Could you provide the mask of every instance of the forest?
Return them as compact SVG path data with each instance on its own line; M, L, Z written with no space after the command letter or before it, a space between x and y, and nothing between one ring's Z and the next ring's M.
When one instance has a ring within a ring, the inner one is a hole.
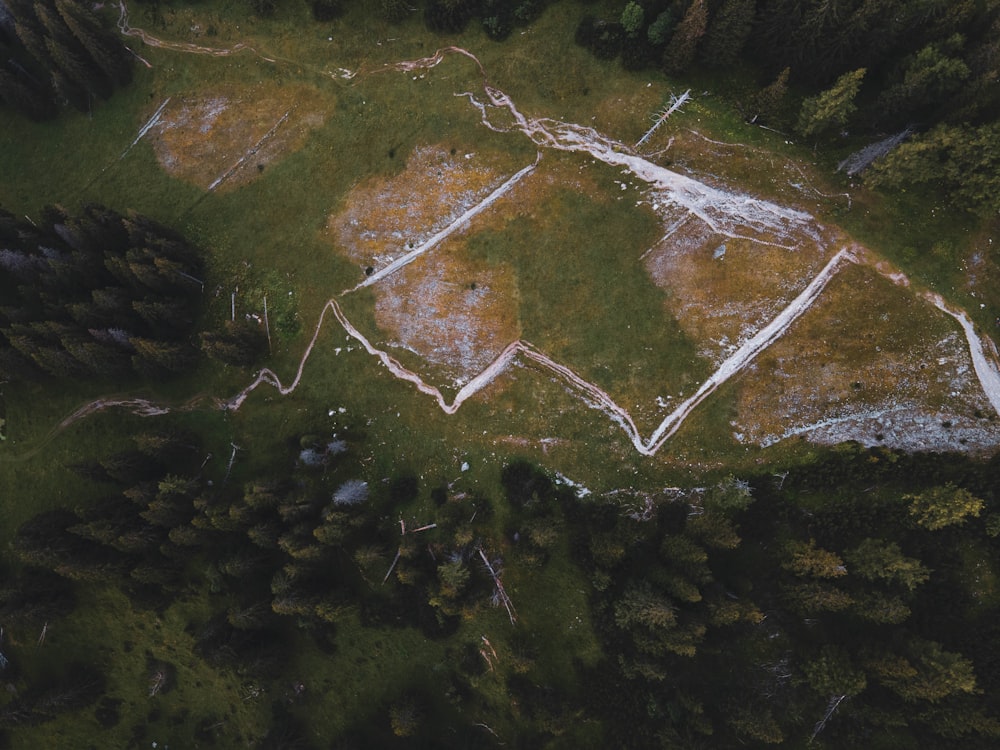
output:
M423 413L395 445L349 387L395 393L393 385L339 383L341 408L315 387L284 408L269 394L242 412L216 396L305 346L293 292L272 282L260 316L237 307L239 285L253 289L267 273L240 257L193 209L151 204L132 183L123 193L144 207L134 210L102 182L105 166L70 205L54 184L27 213L0 207L0 473L4 547L0 562L0 747L385 748L994 748L1000 737L1000 455L909 452L849 442L830 447L795 439L773 453L729 448L686 469L608 469L608 485L593 492L567 479L544 449L498 440L476 469L463 458L470 432L440 437ZM226 5L235 25L285 17L309 31L346 21L427 35L429 50L479 29L503 53L553 5L573 5L564 38L622 76L642 71L686 86L715 86L741 125L799 139L832 184L870 192L872 204L911 191L916 200L942 201L979 233L995 231L1000 203L1000 1L984 0L658 0L609 3L526 0L385 0L356 7L348 0L251 0ZM151 50L123 33L116 7L62 0L0 0L0 115L38 130L83 122L146 84ZM131 10L152 30L182 3L147 0ZM845 174L836 167L857 142L892 142ZM9 424L34 401L43 417L71 412L59 425ZM448 455L441 468L401 454L408 440ZM97 413L124 403L143 405L133 413ZM251 244L258 225L248 218L242 241ZM597 473L614 461L587 457ZM4 149L31 148L0 135Z

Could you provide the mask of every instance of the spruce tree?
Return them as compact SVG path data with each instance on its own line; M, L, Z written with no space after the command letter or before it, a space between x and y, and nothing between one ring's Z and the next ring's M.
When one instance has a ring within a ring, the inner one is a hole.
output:
M97 65L111 81L120 86L127 85L131 80L131 61L121 41L115 36L102 29L96 19L81 5L70 0L55 0L55 6L67 27L86 50Z
M686 70L693 62L699 43L707 28L708 14L705 0L694 0L676 29L663 55L663 68L669 74L679 74Z
M845 125L856 109L855 100L866 73L865 67L842 75L829 89L805 100L800 111L796 130L804 137L822 137Z
M751 34L756 10L756 0L725 0L709 24L700 56L707 65L720 68L730 68L736 64Z

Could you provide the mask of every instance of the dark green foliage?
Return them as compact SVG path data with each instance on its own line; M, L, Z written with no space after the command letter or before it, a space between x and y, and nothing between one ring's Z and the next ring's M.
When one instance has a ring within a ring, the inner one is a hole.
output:
M613 59L620 53L625 40L625 32L620 23L613 23L590 16L583 16L576 30L575 37L576 43L588 49L597 57L603 59Z
M424 18L428 28L440 32L457 32L462 31L473 15L475 9L469 0L429 0L424 11Z
M343 12L343 6L340 0L311 0L310 5L313 17L316 21L325 22L331 21L340 16Z
M9 0L6 4L13 22L5 29L0 29L0 59L4 60L0 73L0 99L32 119L42 119L56 115L58 104L67 103L83 111L91 110L95 98L108 99L115 87L128 84L131 79L131 57L119 38L100 17L94 14L89 5L71 0Z
M977 127L941 125L904 143L875 165L870 180L873 185L896 188L908 185L932 187L949 200L956 208L995 214L1000 208L1000 123Z
M255 321L246 319L226 321L220 331L201 333L201 350L210 357L229 365L248 367L254 365L263 354L267 347L267 339L263 326Z
M844 127L856 109L855 101L861 88L862 82L867 72L863 67L843 75L828 89L804 101L800 113L796 129L803 137L816 138L831 134Z
M988 747L1000 733L995 702L996 597L979 598L968 570L989 571L997 544L975 516L931 530L911 518L909 497L929 485L982 498L985 516L996 512L995 465L975 465L952 457L907 455L846 446L789 471L778 484L770 473L744 482L730 476L684 493L621 506L615 497L584 501L528 461L511 461L501 472L506 529L497 537L488 500L439 487L435 503L425 501L415 474L404 473L366 489L362 502L330 501L356 474L351 452L313 435L287 441L287 453L274 478L209 483L199 459L205 453L195 435L168 427L138 436L133 449L102 459L90 473L116 486L101 500L75 510L42 513L19 530L12 549L35 569L0 589L0 615L19 628L33 627L71 606L66 580L120 587L140 606L159 606L201 585L213 593L214 617L191 627L197 654L209 664L258 676L278 673L288 628L310 634L324 651L334 648L336 629L355 612L364 627L415 628L426 638L447 643L441 674L420 676L421 693L397 684L384 691L379 726L354 728L366 741L391 742L394 735L440 747L443 727L468 727L459 715L482 684L516 702L518 735L530 747L589 728L581 747L615 736L617 747L737 747L746 744L804 745L826 714L818 740L835 749L893 740L899 745ZM591 668L574 667L562 689L539 680L548 645L526 616L501 647L490 630L470 643L459 625L490 605L508 563L516 603L531 579L545 580L550 559L568 548L592 586L589 612L606 659ZM15 727L54 715L51 706L75 706L72 697L31 698L3 704L0 721ZM302 450L337 453L320 465L302 461ZM168 665L150 661L148 672L164 671L166 690L174 678ZM438 690L449 695L447 707L424 697Z
M66 666L63 671L45 684L32 686L30 690L0 708L0 726L11 727L39 724L55 719L58 715L83 708L92 704L101 698L105 689L105 676L96 668L89 665L75 663Z
M948 749L960 735L972 747L989 747L1000 730L995 702L975 700L993 661L980 633L996 613L995 598L983 611L965 594L967 555L987 536L977 520L927 530L910 519L908 495L915 488L964 478L962 490L989 499L995 468L939 456L912 456L847 446L785 476L780 493L771 478L747 483L728 480L659 508L655 518L639 523L606 506L589 506L581 523L589 542L581 549L580 562L592 572L599 626L609 661L618 667L602 677L624 696L631 693L648 710L607 719L610 730L627 737L654 736L667 723L674 745L693 748L698 733L712 731L711 747L735 747L748 743L800 746L819 728L824 746L844 748L887 741ZM969 717L966 726L947 719L944 704ZM973 553L978 565L990 565L982 550ZM738 496L755 498L753 503L729 501ZM818 723L835 704L826 724Z
M75 607L75 596L71 585L64 579L43 568L29 567L15 575L6 570L0 579L0 618L7 628L14 628L16 632L26 633L39 631L47 622L53 622L69 613Z
M5 303L0 309L0 374L9 379L23 379L43 374L56 377L121 376L134 372L157 377L190 369L196 361L197 351L188 343L202 286L196 277L202 273L201 254L173 232L141 216L123 216L98 205L88 205L75 217L53 206L45 209L39 226L17 221L4 212L1 219L6 226L4 247L0 252L0 289Z
M756 8L756 0L725 0L710 22L699 54L707 66L726 69L736 64L751 34Z
M751 97L744 109L744 115L747 121L752 122L760 121L773 123L777 120L781 106L787 94L790 69L786 67L774 80Z
M684 72L693 62L700 42L706 31L708 20L708 9L706 0L694 0L677 26L663 55L662 63L665 71L669 74L678 74Z

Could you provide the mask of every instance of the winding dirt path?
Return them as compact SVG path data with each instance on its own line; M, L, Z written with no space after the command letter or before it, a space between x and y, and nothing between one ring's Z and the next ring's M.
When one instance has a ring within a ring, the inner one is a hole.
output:
M270 385L284 396L298 388L307 362L319 339L328 313L332 313L343 330L383 364L392 375L415 386L418 391L433 398L445 414L454 415L465 401L485 389L521 358L554 375L591 408L599 410L622 428L640 455L654 456L704 400L743 369L780 337L808 310L840 269L848 262L871 266L897 284L909 286L908 278L861 248L842 248L784 310L727 358L692 395L666 416L646 441L642 438L631 414L600 387L584 379L566 365L552 359L528 341L518 340L508 345L495 360L463 386L449 405L442 393L382 349L372 344L350 321L334 298L325 303L292 382L285 386L274 371L265 367L247 387L228 400L215 400L219 408L236 411L259 385ZM371 72L408 71L433 67L454 53L472 60L482 75L485 102L468 92L455 95L467 98L481 113L483 126L498 132L520 132L539 147L539 160L544 149L584 153L608 165L623 167L649 186L661 201L673 203L721 235L795 250L789 245L736 233L738 227L749 227L755 232L785 240L803 234L819 242L818 226L809 214L752 197L715 188L652 163L635 154L632 149L588 127L547 118L535 119L524 116L506 93L490 85L481 62L469 51L451 46L425 58L388 65ZM952 308L938 295L926 291L922 296L944 313L954 318L964 330L977 377L995 410L1000 414L1000 370L996 346L978 336L966 312ZM342 295L377 283L425 253L503 196L538 164L537 160L505 181L486 198L421 245ZM105 398L83 406L57 425L44 442L79 419L108 408L124 408L143 416L168 414L174 409L142 399ZM140 37L147 45L184 52L225 56L253 48L240 44L223 50L184 43L165 42L129 25L126 5L122 1L119 28L124 35ZM514 125L496 124L490 116L502 109ZM198 399L181 408L191 408ZM137 139L148 129L148 122Z
M518 340L508 345L494 361L462 387L450 404L440 390L429 384L386 351L375 346L351 323L335 300L328 300L293 382L287 386L282 384L278 375L269 369L262 370L253 383L223 405L227 409L238 409L253 390L265 383L273 386L283 395L291 393L300 382L306 361L316 343L327 312L332 312L344 330L371 355L377 357L393 376L413 384L420 392L432 397L446 414L454 415L465 401L488 386L522 357L556 376L592 408L602 411L621 427L639 453L649 456L655 455L676 432L692 411L720 386L742 370L779 337L813 304L830 280L845 263L859 261L848 248L837 253L800 294L766 326L737 350L686 400L661 422L647 441L643 439L630 413L622 407L603 389L581 377L567 366L552 359L528 341Z

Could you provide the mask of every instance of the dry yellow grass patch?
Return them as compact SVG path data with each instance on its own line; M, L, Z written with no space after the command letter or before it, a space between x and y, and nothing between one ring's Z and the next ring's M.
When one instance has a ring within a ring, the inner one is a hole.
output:
M248 183L260 175L264 167L303 146L310 131L322 125L325 116L318 104L319 95L317 89L301 85L278 86L272 84L258 86L251 90L226 88L172 100L151 133L154 150L161 166L171 175L206 189L229 190Z
M441 145L419 147L408 157L405 170L391 177L373 177L353 189L343 210L329 218L327 228L339 249L358 264L377 270L414 248L487 196L510 175L509 166L503 155L451 149Z
M399 271L376 286L375 316L378 327L405 348L412 350L428 361L444 366L448 374L464 382L477 374L498 356L507 345L519 338L518 303L516 283L512 270L506 265L489 265L471 260L466 255L464 241L451 241Z
M824 442L853 439L902 447L919 447L924 439L929 447L948 445L947 435L940 434L950 429L979 431L993 428L981 418L991 410L974 372L964 335L951 320L921 299L863 267L849 265L834 278L818 301L784 336L761 355L739 382L737 429L749 442L764 443L792 434L808 434L821 427Z
M830 259L837 248L834 244L822 246L803 236L797 249L791 250L716 234L693 216L659 247L652 250L645 260L646 268L655 283L667 292L666 308L695 341L702 342L704 354L720 362L743 341L755 333L789 304Z

